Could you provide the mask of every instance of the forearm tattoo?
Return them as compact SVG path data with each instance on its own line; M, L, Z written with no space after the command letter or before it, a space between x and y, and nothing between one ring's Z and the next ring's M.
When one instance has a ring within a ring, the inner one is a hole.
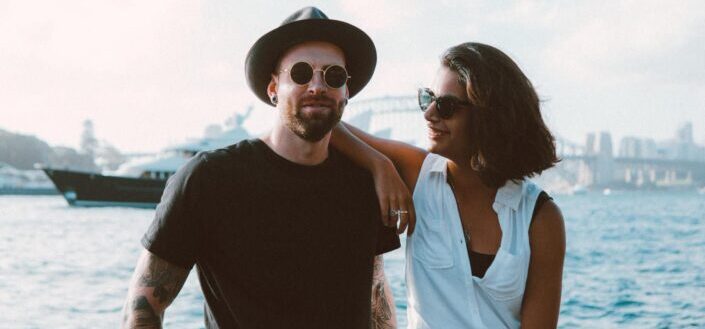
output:
M126 313L123 321L127 322L130 318L130 314L132 318L127 328L162 328L162 318L155 311L145 296L138 296L132 301L130 306L131 314Z
M138 266L138 275L133 283L125 308L125 314L123 320L123 328L162 328L162 323L163 309L173 301L183 285L188 274L188 271L175 267L167 262L149 254ZM161 311L154 310L155 308L150 302L151 299ZM149 298L150 293L152 298Z
M180 276L174 271L173 265L161 260L153 260L149 262L148 269L144 272L140 278L140 285L144 287L149 287L154 289L152 294L156 299L157 297L160 304L170 303L175 298L184 282L176 277ZM155 259L154 255L149 258Z
M392 307L389 300L391 296L387 296L385 289L386 280L384 274L382 256L375 257L374 266L372 290L372 299L371 303L372 307L371 314L371 329L386 329L395 328Z

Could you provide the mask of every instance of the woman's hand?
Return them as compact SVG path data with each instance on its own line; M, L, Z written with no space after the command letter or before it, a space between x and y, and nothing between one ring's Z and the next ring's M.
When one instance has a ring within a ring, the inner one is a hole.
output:
M414 228L416 219L412 196L397 170L389 159L385 157L376 162L372 172L376 191L380 205L381 217L384 224L389 227L397 227L397 234L402 234L408 225L407 235L412 235Z

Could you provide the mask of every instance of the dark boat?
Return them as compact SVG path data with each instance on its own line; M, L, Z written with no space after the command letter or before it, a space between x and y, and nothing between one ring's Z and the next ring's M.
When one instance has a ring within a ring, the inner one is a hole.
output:
M251 108L245 115L237 115L229 130L169 148L156 156L147 158L137 159L124 165L114 173L106 174L83 172L63 169L43 168L43 170L71 206L122 206L146 208L155 208L160 200L168 178L199 151L218 149L251 137L242 127L242 123L251 112Z
M123 206L147 208L154 208L159 202L166 183L166 179L153 179L110 176L92 173L45 168L44 171L71 206Z

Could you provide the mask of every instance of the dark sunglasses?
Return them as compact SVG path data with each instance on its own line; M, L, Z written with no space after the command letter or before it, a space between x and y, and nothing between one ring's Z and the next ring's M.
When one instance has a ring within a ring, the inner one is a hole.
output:
M421 111L424 112L430 107L431 103L436 102L436 107L439 117L443 119L450 119L456 111L458 107L467 106L471 106L470 102L458 100L456 97L450 96L444 96L436 97L432 91L428 88L419 88L418 93L418 100Z
M311 64L304 62L297 62L289 69L283 69L279 72L288 72L293 82L294 82L300 85L306 85L311 81L315 72L323 72L324 81L329 88L337 89L343 87L349 78L348 73L344 67L337 65L331 65L323 69L314 69Z

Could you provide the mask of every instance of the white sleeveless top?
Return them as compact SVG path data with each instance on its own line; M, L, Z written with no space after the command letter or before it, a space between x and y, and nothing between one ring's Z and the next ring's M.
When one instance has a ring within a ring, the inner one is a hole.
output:
M535 204L541 189L527 179L517 183L509 181L497 191L493 208L497 214L502 232L501 244L493 262L482 279L472 276L468 254L461 222L453 192L447 182L447 159L435 154L429 154L424 161L413 194L417 222L414 233L407 239L406 252L406 276L408 307L407 312L409 328L418 329L519 328L521 306L527 277L530 256L529 227Z

